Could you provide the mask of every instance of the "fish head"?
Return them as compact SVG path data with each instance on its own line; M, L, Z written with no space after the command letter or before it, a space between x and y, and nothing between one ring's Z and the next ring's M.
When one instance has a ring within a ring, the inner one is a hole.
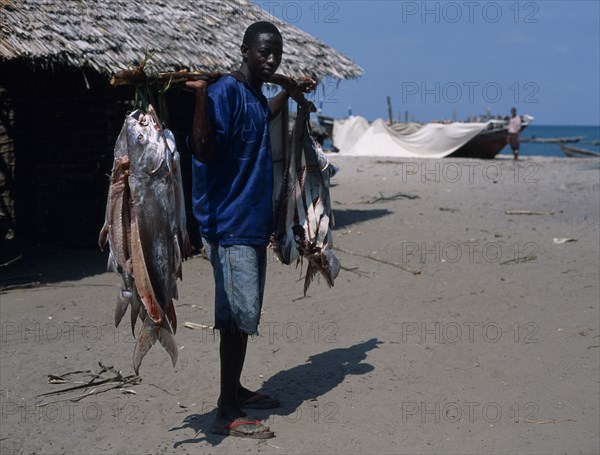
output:
M164 164L168 167L167 172L170 172L170 160L168 160L168 149L164 135L161 128L150 114L147 114L140 110L136 110L127 117L127 141L132 174L137 175L147 174L151 175L157 173Z

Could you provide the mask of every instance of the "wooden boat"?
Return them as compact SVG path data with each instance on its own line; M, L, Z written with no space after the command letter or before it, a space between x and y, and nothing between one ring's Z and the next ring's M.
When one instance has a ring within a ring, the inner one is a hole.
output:
M600 153L593 151L585 149L578 148L572 147L568 147L560 143L560 149L569 157L600 157Z
M492 159L507 145L508 127L508 121L502 120L492 120L486 129L484 130L449 156L454 157L462 157L486 159ZM529 115L521 115L521 132L531 124L534 118Z
M546 143L576 143L580 141L583 137L579 136L577 137L570 137L548 138L538 138L534 137L526 138L520 138L520 142Z
M502 119L488 118L478 119L477 124L487 123L486 127L477 135L448 156L451 157L464 157L484 159L492 159L507 145L508 127L508 118ZM411 134L420 129L424 124L414 123L401 123L389 125L389 128L401 134ZM333 124L334 118L318 115L319 124L326 133L325 138L332 134ZM521 131L528 127L535 118L529 115L522 115ZM434 122L437 123L453 123L451 122ZM334 147L333 152L339 151Z

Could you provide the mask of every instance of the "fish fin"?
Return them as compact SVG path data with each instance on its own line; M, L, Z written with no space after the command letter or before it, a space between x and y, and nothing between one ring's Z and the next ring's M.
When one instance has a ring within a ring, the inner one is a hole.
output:
M172 298L174 298L176 300L180 299L179 298L178 293L178 289L176 281L174 279L173 283L172 294Z
M128 306L131 304L133 309L133 300L138 297L135 292L135 283L132 275L123 270L121 274L123 281L120 292L119 293L115 310L115 325L117 328L125 314Z
M169 354L172 360L173 366L174 368L177 361L178 355L178 351L175 339L172 331L167 322L166 325L164 320L158 331L157 335L158 339L165 349Z
M329 273L325 276L329 285L333 288L335 278L337 277L341 268L341 264L331 249L326 249L323 253L328 265L328 269Z
M110 250L107 265L107 270L108 272L112 272L119 273L118 266L118 265L114 256Z
M115 311L115 327L118 327L132 299L132 292L124 287L119 292L116 304Z
M106 245L108 237L109 228L107 224L104 224L99 234L98 243L99 246L101 251L104 251L104 248Z
M175 272L175 276L173 277L172 284L171 294L172 298L179 300L178 292L177 283L177 278L182 279L182 262L181 249L179 245L179 240L177 234L175 234L174 239L174 246L173 269ZM167 303L167 311L169 305Z
M319 223L317 227L317 232L315 238L315 243L317 247L322 248L327 241L329 230L329 217L323 213L320 218Z
M310 285L314 278L317 274L319 270L319 268L309 260L308 263L304 285L304 296L306 296L307 291Z
M153 322L151 318L147 318L138 336L136 345L134 350L133 363L135 373L139 376L139 370L142 360L149 350L156 342L160 328Z
M333 287L335 278L337 277L341 268L339 261L331 248L324 248L319 255L319 264L318 268L324 277L329 287Z
M181 230L182 242L181 246L182 250L181 252L183 257L181 258L186 259L190 257L193 249L192 245L187 229L186 230L185 227Z
M176 272L176 278L182 279L182 248L180 247L179 238L178 234L174 234L174 269ZM176 288L175 284L175 297L177 300Z
M131 315L130 313L132 333L135 338L135 327L138 317L144 322L145 318L141 313L141 311L145 311L134 286L132 299L131 300Z
M173 330L173 334L175 334L177 329L177 320L174 305L172 299L167 306L167 308L166 315L170 323Z

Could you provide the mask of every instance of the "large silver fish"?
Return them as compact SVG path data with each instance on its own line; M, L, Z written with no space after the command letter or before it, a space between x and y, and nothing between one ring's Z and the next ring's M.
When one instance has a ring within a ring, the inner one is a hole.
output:
M135 335L135 324L138 318L143 322L134 351L133 364L136 374L144 356L157 340L165 347L175 366L178 352L174 336L177 326L173 300L178 298L176 279L182 277L182 261L191 249L187 232L179 156L172 133L167 129L163 129L153 108L149 106L147 112L136 110L127 116L116 143L104 225L100 233L99 242L102 249L108 241L110 249L108 269L119 273L123 280L115 311L115 325L118 326L128 307L131 306L131 326Z
M333 251L332 229L334 222L329 191L330 185L330 177L336 172L336 168L328 163L318 144L310 133L310 125L309 116L314 107L309 101L299 104L291 136L289 151L284 145L283 152L279 152L283 161L282 172L278 172L279 166L275 162L275 188L280 189L275 205L275 231L271 240L271 245L278 259L285 264L306 259L308 263L304 285L305 296L310 284L319 271L329 286L333 286L340 269L340 264Z

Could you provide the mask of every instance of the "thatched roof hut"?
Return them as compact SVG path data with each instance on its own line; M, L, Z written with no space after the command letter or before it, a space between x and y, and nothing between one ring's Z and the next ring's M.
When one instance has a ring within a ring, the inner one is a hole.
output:
M239 46L246 27L254 21L268 20L277 25L284 37L284 58L280 72L290 75L315 73L319 78L329 76L339 79L357 78L363 70L346 57L307 33L272 16L248 0L219 1L213 0L126 0L0 0L0 60L25 59L46 66L61 63L80 68L91 68L102 74L110 74L131 63L139 61L145 50L156 52L153 61L161 72L181 68L228 72L240 64Z
M0 245L10 236L37 242L59 241L70 244L92 245L102 221L114 143L125 114L131 108L133 95L131 87L113 87L109 85L109 76L117 71L140 61L146 52L153 52L152 67L160 71L186 69L229 72L240 64L239 44L247 25L258 20L269 20L279 27L284 38L284 57L280 72L288 75L313 74L320 78L346 79L358 77L363 70L346 57L303 31L272 16L247 0L214 1L210 0L0 0ZM189 129L193 102L189 94L175 90L170 103L176 106L168 123L180 142ZM185 161L185 150L180 150Z

